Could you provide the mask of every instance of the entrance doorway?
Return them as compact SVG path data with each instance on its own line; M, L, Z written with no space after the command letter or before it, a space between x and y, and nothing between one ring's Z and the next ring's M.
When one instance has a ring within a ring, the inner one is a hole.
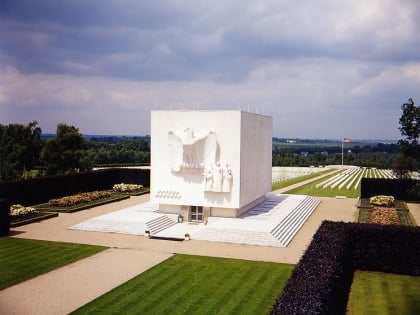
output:
M201 206L192 206L190 207L191 221L196 222L203 222L203 207Z

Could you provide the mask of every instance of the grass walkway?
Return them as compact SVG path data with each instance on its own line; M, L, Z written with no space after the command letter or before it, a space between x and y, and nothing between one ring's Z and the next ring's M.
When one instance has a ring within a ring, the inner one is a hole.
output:
M385 315L397 314L414 315L420 314L420 276L414 277L414 276L369 272L357 271L356 270L351 288L348 305L348 315L380 314Z
M184 255L176 255L171 258L143 273L77 310L73 314L183 314L267 314L282 290L295 265L198 256Z
M106 247L68 243L33 240L8 237L0 238L0 290L23 281L86 257L105 249Z
M281 181L272 184L272 191L278 190L310 179L318 177L325 174L336 172L336 170L333 170L329 169L324 171L310 174L296 177Z
M329 197L344 196L350 198L358 198L360 195L360 184L356 190L352 188L348 190L344 188L340 189L338 186L334 188L328 187L325 188L321 187L317 188L316 185L336 175L337 174L333 174L323 178L298 187L284 192L286 194L297 194L313 196L324 197Z

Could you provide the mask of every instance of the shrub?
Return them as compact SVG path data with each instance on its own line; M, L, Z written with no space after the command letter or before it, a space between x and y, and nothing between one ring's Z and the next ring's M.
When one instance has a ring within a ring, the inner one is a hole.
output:
M143 189L143 186L141 185L135 184L131 184L119 183L121 184L116 184L113 186L113 190L117 192L132 192L139 191Z
M388 206L388 207L393 205L395 200L393 196L379 195L375 196L374 196L369 199L370 203L371 204L379 206Z
M312 241L299 262L296 266L283 291L273 307L270 314L345 314L353 273L355 269L361 270L403 274L414 276L420 276L420 228L403 226L332 222L324 221L314 236Z
M0 237L4 236L8 236L10 231L10 204L9 200L5 199L0 199Z
M351 254L350 245L348 237L342 237L347 233L345 224L335 224L331 222L323 222L321 226L315 234L311 243L294 270L285 287L281 296L277 301L270 314L342 314L346 311L347 297L351 282L353 270L351 263Z
M26 207L19 204L15 204L10 207L10 216L11 218L22 217L32 214L35 212L35 208L31 207Z

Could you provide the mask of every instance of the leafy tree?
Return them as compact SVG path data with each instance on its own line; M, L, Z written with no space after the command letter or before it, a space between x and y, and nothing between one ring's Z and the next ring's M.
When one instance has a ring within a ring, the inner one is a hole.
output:
M84 139L76 127L62 123L57 125L56 136L54 139L48 139L41 153L41 159L44 164L45 168L47 174L58 174L75 172L89 168L88 160L85 158L83 150Z
M25 126L20 124L10 124L6 126L0 125L0 179L5 180L10 180L28 176L27 175L27 171L35 166L39 161L39 157L42 145L41 136L42 131L36 120Z
M406 137L403 139L399 140L400 149L400 153L394 161L393 168L398 177L407 177L409 173L419 167L420 145L419 146L420 128L420 108L415 105L414 101L410 98L407 103L405 103L401 106L402 114L399 120L400 127L399 128L401 135Z
M400 144L406 145L410 145L415 147L419 147L420 127L420 108L415 105L411 97L406 104L402 104L401 108L403 112L399 120L400 127L398 128L403 136L406 136L406 139L400 140Z

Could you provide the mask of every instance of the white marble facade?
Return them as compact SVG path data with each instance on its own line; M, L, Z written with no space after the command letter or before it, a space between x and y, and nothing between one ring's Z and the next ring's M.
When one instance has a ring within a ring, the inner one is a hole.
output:
M263 199L265 194L271 190L272 119L268 116L239 111L161 111L151 112L151 201L160 205L161 212L180 213L192 206L205 207L208 216L214 216L235 217Z

